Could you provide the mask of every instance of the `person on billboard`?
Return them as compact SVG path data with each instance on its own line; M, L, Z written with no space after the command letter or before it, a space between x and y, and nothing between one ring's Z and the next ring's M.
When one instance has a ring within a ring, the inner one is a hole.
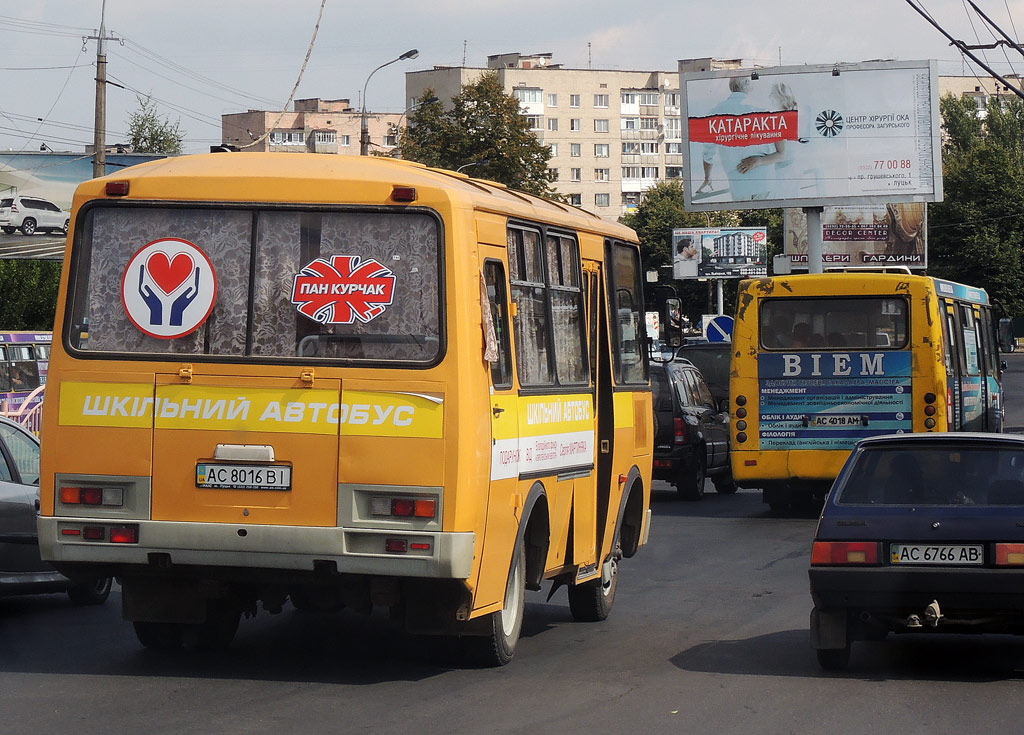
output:
M727 146L710 143L705 144L703 155L704 180L696 193L713 192L712 178L714 156L717 151L730 183L730 190L735 200L754 200L771 198L776 168L786 165L786 140L779 140L770 145L758 144L742 146ZM711 114L740 115L761 110L748 103L750 77L734 77L729 79L730 93L728 98L713 109ZM775 83L769 94L773 113L797 110L797 103L790 87L784 83Z

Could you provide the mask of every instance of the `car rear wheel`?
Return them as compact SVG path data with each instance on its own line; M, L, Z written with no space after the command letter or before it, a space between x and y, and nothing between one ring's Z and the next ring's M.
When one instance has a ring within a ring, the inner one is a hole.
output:
M20 229L23 235L30 236L34 234L36 230L37 225L36 221L32 217L24 219Z
M108 599L112 585L112 577L104 577L87 582L74 584L68 588L67 593L70 600L77 605L96 605L104 603Z
M69 228L69 220L65 220L61 229L61 230L65 236L68 234Z
M687 473L685 467L681 472L677 485L677 492L682 499L690 501L700 500L704 494L704 487L706 476L707 459L705 446L697 447L691 474Z
M17 228L4 226L1 230L6 234L12 234L17 230L15 229Z

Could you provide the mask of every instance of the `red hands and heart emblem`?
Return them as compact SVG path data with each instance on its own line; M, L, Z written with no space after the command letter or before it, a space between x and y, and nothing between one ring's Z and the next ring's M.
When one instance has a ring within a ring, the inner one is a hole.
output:
M175 291L192 275L195 264L192 258L189 254L182 252L176 253L172 259L162 251L156 251L147 260L146 267L152 280L165 294L169 295Z

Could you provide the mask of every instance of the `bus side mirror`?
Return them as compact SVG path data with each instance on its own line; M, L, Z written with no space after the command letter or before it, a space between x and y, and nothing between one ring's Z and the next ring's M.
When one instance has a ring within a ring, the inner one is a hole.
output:
M665 342L672 348L676 348L682 345L683 335L681 312L681 300L677 298L672 297L664 300L661 309L661 322L664 327Z

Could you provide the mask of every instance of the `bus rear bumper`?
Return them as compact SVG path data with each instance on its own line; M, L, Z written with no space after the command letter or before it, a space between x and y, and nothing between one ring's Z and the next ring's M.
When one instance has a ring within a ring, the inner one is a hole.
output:
M60 568L87 566L93 569L107 567L121 575L131 568L188 566L311 572L325 564L334 564L338 573L444 579L469 579L474 558L475 532L426 532L328 527L304 527L158 521L109 522L93 518L39 517L38 522L40 550L43 559ZM138 543L109 543L109 531L102 540L84 540L80 532L84 526L122 527L127 525L138 525ZM77 531L77 535L64 535L65 530ZM386 541L396 551L385 551Z

